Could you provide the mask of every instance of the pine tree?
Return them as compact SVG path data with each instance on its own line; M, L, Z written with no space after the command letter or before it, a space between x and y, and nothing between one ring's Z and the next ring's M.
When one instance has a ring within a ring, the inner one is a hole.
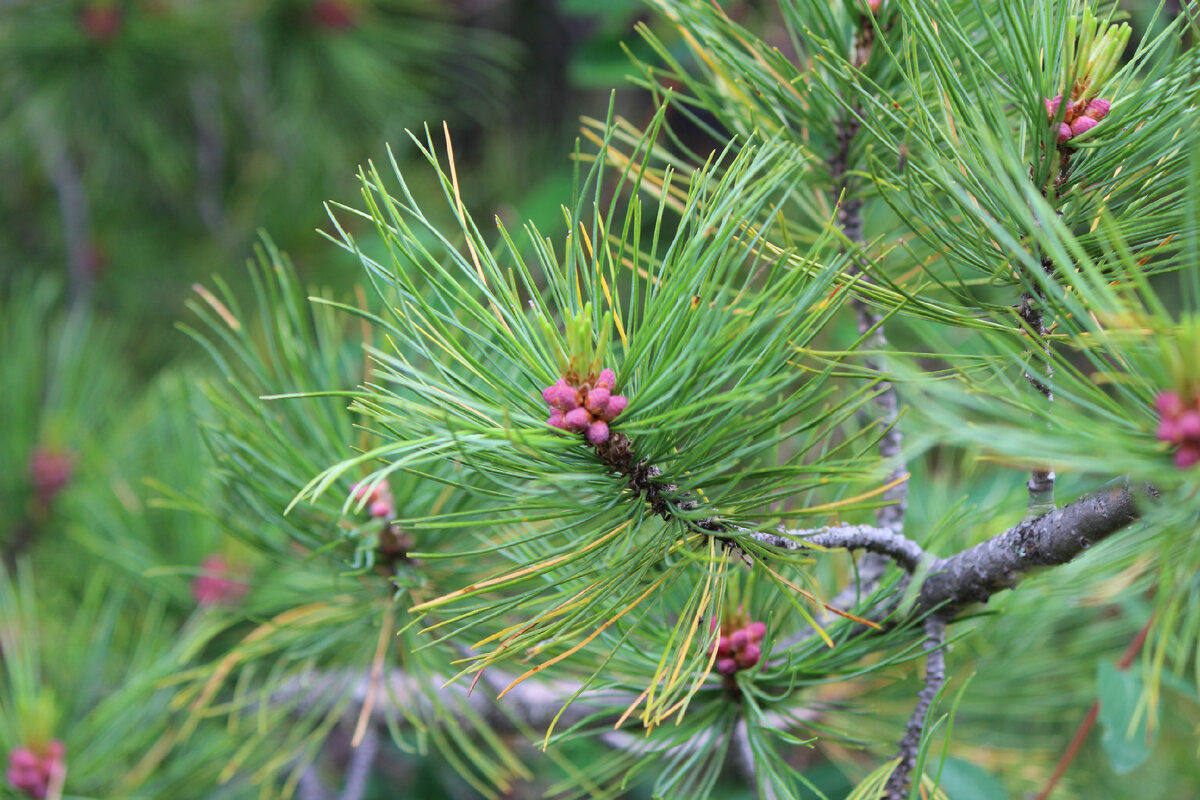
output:
M359 205L330 204L327 238L362 262L362 289L349 299L301 287L288 259L265 237L246 273L256 301L246 308L224 280L197 291L185 329L216 365L203 379L168 372L122 425L119 381L104 387L108 448L93 451L110 477L106 491L69 486L74 462L48 445L7 493L28 495L29 524L44 524L56 503L75 503L72 542L105 567L76 608L35 612L31 575L21 567L0 597L4 666L0 735L15 796L278 796L362 798L388 738L405 751L438 752L477 793L496 798L556 769L546 797L711 796L900 798L1040 796L1188 796L1200 779L1194 762L1200 559L1200 154L1195 3L1155 21L1137 42L1114 8L1088 0L988 4L957 0L780 0L777 27L760 37L709 0L654 0L676 39L641 28L655 58L635 68L659 111L641 126L610 112L581 126L574 189L554 230L484 219L456 162L450 125L410 133L441 195L397 160L363 167ZM34 340L50 301L7 313L4 352ZM123 657L131 676L115 699L86 699ZM1072 763L1096 720L1108 764ZM59 348L64 376L86 357L86 334ZM51 660L30 632L82 649ZM816 755L839 766L854 788L818 776ZM82 647L88 629L116 638L110 650ZM151 506L124 488L150 474ZM546 751L535 765L522 739Z

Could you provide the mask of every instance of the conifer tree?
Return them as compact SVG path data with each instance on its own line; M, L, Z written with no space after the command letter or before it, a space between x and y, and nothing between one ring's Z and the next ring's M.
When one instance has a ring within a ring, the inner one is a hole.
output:
M36 638L32 578L20 567L0 598L4 668L0 731L13 796L367 796L370 770L399 749L440 755L477 794L499 798L527 780L552 797L850 797L858 799L1126 796L1185 796L1200 780L1194 760L1200 592L1200 153L1195 2L1159 16L1137 41L1115 7L1092 0L980 3L963 0L779 0L778 27L756 34L710 0L653 0L674 33L640 29L655 58L635 64L635 82L655 97L657 114L636 124L615 113L583 120L560 226L514 228L475 206L447 124L410 133L434 180L417 182L397 158L360 169L361 203L329 205L328 239L362 263L361 290L350 298L302 288L287 258L265 237L247 271L253 306L221 279L197 290L184 328L213 362L203 379L167 372L125 429L114 411L97 455L117 490L70 486L81 459L43 445L11 494L27 494L31 524L44 524L54 503L78 503L70 540L129 588L114 593L101 581L51 625L78 630L137 618L141 633L53 666ZM129 645L122 700L138 712L113 715L114 701L85 699ZM45 304L10 311L5 345L32 340ZM124 489L131 474L150 475L151 505ZM60 351L67 376L89 343L85 335ZM1079 750L1097 720L1102 748ZM845 783L818 773L822 760L838 765Z

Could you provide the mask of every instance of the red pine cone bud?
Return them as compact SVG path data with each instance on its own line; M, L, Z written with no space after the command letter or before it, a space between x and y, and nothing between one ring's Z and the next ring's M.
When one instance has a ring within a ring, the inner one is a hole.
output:
M563 419L566 430L574 432L582 432L586 430L591 423L591 418L587 410L581 407L576 407L568 411L563 415Z
M595 420L587 427L587 438L590 443L594 445L598 445L607 441L610 435L610 431L607 423L601 420Z
M1086 116L1079 116L1070 124L1071 137L1079 136L1095 127L1098 124L1096 119Z
M1094 98L1088 105L1084 113L1088 117L1098 121L1102 120L1109 112L1111 105L1109 100L1102 98Z

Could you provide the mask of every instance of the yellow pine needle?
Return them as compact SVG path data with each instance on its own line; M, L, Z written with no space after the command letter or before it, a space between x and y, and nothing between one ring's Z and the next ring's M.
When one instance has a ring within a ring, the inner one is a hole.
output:
M375 654L372 662L367 692L363 702L351 743L351 747L358 747L363 740L373 707L380 690L384 659L386 654L387 644L390 638L389 634L394 622L394 607L388 599L386 607Z
M834 510L864 500L880 495L892 488L908 480L911 474L907 473L877 488L855 496L828 503L812 506L799 510L796 514L805 514L813 512Z
M510 641L523 633L548 620L572 610L583 604L586 600L586 596L599 585L601 581L595 581L555 607L541 615L533 621L509 626L475 643L470 649L476 649L502 637L506 637L497 650L504 649ZM512 631L512 635L507 635Z
M237 331L241 330L240 322L236 318L223 303L204 287L197 283L192 286L193 290L219 315L232 330Z
M334 610L326 600L297 607L281 613L268 622L261 625L243 638L241 645L223 658L197 698L190 705L191 715L181 730L180 739L186 739L198 724L200 710L209 704L216 692L237 663L247 657L244 647L262 640L279 628L328 613Z
M622 714L614 725L614 730L620 728L628 718L647 697L650 693L651 687L647 687Z
M632 602L614 616L607 620L581 642L563 653L548 660L528 670L509 684L496 698L500 699L518 684L558 662L571 656L586 646L604 631L634 609L665 581L669 577L673 577L679 572L679 568L675 567L665 573Z
M473 242L460 191L452 142L447 122L443 121L444 134L447 151L447 157L458 219L463 228L467 246L478 276L483 285L487 286L487 280ZM494 303L490 303L492 309L501 325L511 335L511 330L499 310Z
M445 604L457 598L476 591L531 575L557 565L597 547L613 537L629 526L630 522L624 522L612 531L589 544L580 550L566 553L503 575L476 583L411 607L409 612L417 612L429 610Z
M728 561L721 561L716 576L709 572L706 576L700 600L697 605L696 614L683 642L677 652L675 667L663 690L664 696L670 692L678 681L683 666L686 661L686 656L697 631L703 623L703 615L708 606L711 597L714 578L719 578ZM709 544L709 557L715 560L716 539L710 537Z

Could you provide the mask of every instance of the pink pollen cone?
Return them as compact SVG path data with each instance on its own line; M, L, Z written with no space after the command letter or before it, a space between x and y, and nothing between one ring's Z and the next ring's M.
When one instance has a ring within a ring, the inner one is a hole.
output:
M610 436L610 431L607 423L601 420L596 420L590 424L587 430L587 438L590 443L594 445L598 445L607 441Z
M1175 453L1174 460L1175 465L1180 468L1188 468L1200 462L1200 443L1194 443L1190 442L1181 446Z
M1059 125L1058 139L1058 143L1062 144L1068 141L1072 135L1072 131L1070 126L1064 122Z
M737 659L739 666L744 669L750 668L758 664L761 658L761 649L759 645L750 643L742 651Z
M746 647L750 642L749 632L744 629L739 629L730 634L730 642L731 646L735 651L739 651Z
M553 409L550 416L546 422L551 426L560 429L565 429L566 425L563 416L563 412L557 409Z
M762 640L766 631L766 627L765 622L757 621L750 624L748 628L749 635L752 642L758 642Z
M593 414L601 414L605 409L610 398L610 391L603 387L598 387L591 390L587 397L586 408Z
M721 636L718 640L716 651L718 658L723 658L727 657L732 653L728 636Z
M1161 421L1156 434L1156 438L1160 441L1169 442L1178 442L1184 438L1181 431L1178 419L1167 418Z
M615 373L610 369L605 369L600 372L595 384L596 388L604 388L611 392L615 390Z
M605 408L601 415L604 420L608 421L612 420L626 409L628 401L626 397L622 395L611 395L609 398Z
M1079 136L1095 127L1098 124L1096 119L1086 116L1082 116L1076 118L1071 124L1070 129L1072 136Z
M1052 120L1058 111L1062 100L1062 95L1060 94L1052 98L1045 98L1044 101L1048 117Z
M722 658L717 660L716 664L716 668L719 673L726 676L733 675L738 669L737 662L732 658Z
M393 516L393 510L391 504L385 500L376 500L370 505L369 510L370 515L374 517L389 517Z
M590 416L585 408L576 407L566 412L563 417L564 424L566 429L573 432L581 432L587 429L591 422Z
M1155 405L1157 410L1163 415L1175 416L1181 413L1183 409L1182 401L1178 393L1173 391L1166 391L1158 394L1155 399Z
M577 408L580 404L579 392L572 386L568 385L565 380L560 378L556 383L543 390L543 398L550 406L565 412Z
M1103 98L1096 98L1089 103L1084 113L1088 117L1100 121L1108 114L1111 107L1110 101Z
M1200 411L1186 411L1181 414L1178 419L1178 429L1180 434L1183 438L1196 439L1200 439Z

